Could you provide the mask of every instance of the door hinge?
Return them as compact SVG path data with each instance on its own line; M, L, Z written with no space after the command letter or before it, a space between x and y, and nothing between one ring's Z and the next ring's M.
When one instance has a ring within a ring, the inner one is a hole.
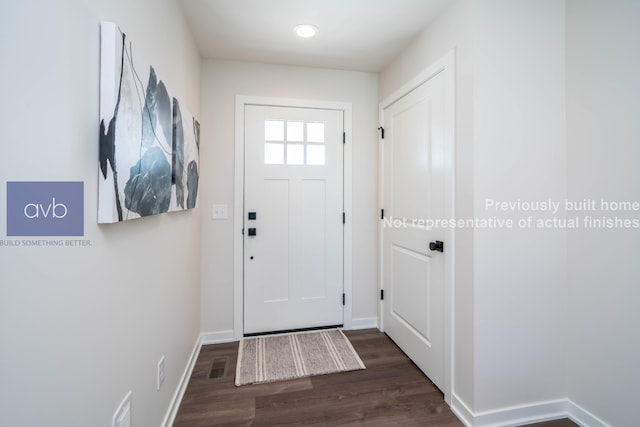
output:
M242 235L244 235L244 228L242 228Z
M381 139L384 139L385 138L384 134L385 136L385 132L383 127L382 126L377 129L381 131Z
M346 144L346 132L343 132L343 144Z
M346 304L346 297L344 292L342 295L342 305L345 306Z
M384 209L381 209L381 219L384 220Z
M380 300L384 300L384 289L381 289L380 292Z
M346 214L344 211L342 215L342 220L343 224L346 224Z

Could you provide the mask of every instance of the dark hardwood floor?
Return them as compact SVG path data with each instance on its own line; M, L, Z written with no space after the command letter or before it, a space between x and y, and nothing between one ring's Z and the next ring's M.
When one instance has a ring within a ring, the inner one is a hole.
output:
M559 419L561 420L557 420L540 423L530 424L527 425L527 427L574 427L578 426L578 425L570 420L566 419Z
M423 426L463 426L444 401L442 393L434 386L385 334L372 330L344 331L366 366L365 370L327 375L275 383L235 387L234 382L238 343L232 343L203 346L197 361L174 424L177 427L211 426L218 425L232 426L251 425L318 425ZM563 427L576 426L571 421L562 420L537 424L536 427ZM211 379L212 367L223 377ZM222 368L225 357L227 361L225 373Z

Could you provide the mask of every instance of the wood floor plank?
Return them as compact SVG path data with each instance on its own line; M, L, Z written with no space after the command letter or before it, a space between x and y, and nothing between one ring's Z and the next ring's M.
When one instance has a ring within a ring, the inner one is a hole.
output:
M442 393L437 388L386 335L375 329L345 332L366 366L366 370L361 370L272 383L235 387L234 382L238 343L232 343L203 346L197 360L175 421L174 426L179 427L275 425L376 426L432 426L455 427L463 426L444 401ZM209 379L213 360L227 357L226 375L221 378ZM572 427L576 425L567 420L559 420L548 423L536 424L535 427Z
M253 398L227 400L222 403L206 403L192 404L188 405L189 411L184 411L180 410L179 417L174 424L174 426L182 425L194 427L199 427L221 425L251 425L255 417L255 398Z
M527 427L578 427L578 424L577 424L572 421L568 419L561 419L559 420L555 420L541 423L529 424L528 423Z

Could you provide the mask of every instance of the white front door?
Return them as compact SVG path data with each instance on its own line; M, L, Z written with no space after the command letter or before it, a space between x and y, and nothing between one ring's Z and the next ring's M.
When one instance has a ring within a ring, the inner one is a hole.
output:
M244 275L244 334L338 325L343 323L343 111L337 110L245 105Z
M447 136L452 124L447 109L444 73L440 73L383 110L384 135L383 144L383 201L384 213L382 253L384 298L383 303L384 330L414 362L440 389L444 391L445 367L445 317L445 256L451 242L446 239L447 231L439 227L428 229L429 220L446 219L450 213L447 207L447 183L452 173L448 144L452 143ZM443 242L444 252L430 249L430 243Z

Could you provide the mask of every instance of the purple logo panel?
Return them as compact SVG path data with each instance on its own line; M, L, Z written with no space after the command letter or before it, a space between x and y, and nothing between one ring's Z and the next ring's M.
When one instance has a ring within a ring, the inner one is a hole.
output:
M7 182L7 236L84 236L84 182Z

